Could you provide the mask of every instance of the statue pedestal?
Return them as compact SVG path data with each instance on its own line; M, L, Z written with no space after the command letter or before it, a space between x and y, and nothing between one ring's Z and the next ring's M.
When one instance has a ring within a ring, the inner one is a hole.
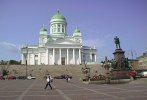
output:
M112 70L111 73L111 77L112 81L114 79L130 79L130 76L128 74L129 70Z
M114 53L112 54L114 54L114 58L117 63L116 66L115 70L116 69L121 70L124 66L122 62L125 57L124 53L126 52L121 49L116 49Z
M125 57L124 53L126 52L121 49L116 49L114 53L112 54L114 54L114 58L116 61L116 62L123 58L125 58Z
M117 63L116 64L115 70L114 68L111 72L112 78L113 79L129 79L130 77L128 74L128 72L131 70L127 67L126 66L126 60L125 62L126 59L124 53L126 52L121 49L116 49L114 53L113 52L114 56L114 57Z

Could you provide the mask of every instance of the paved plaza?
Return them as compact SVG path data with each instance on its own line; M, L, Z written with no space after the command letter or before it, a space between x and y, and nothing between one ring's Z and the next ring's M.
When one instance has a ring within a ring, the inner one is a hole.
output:
M147 100L147 79L142 79L136 80L132 82L124 84L85 84L79 81L74 80L74 79L69 83L68 84L65 80L57 79L52 83L53 89L54 90L50 90L49 86L46 90L44 89L46 82L46 80L0 80L0 100Z

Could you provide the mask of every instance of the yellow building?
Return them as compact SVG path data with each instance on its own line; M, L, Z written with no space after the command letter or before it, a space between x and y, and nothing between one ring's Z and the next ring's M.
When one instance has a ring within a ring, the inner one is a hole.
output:
M146 67L147 69L147 51L146 53L142 53L144 54L142 55L137 58L138 60L139 66L143 67L144 69Z

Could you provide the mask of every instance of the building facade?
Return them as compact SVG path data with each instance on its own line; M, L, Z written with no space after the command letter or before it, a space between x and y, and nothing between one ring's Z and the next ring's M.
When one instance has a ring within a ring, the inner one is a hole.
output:
M137 57L139 64L139 66L146 67L147 67L147 52L146 52L141 55L142 56Z
M47 30L44 26L40 29L39 38L39 43L36 45L28 45L21 48L22 58L22 64L35 65L68 65L72 64L76 65L81 64L86 62L87 64L88 62L95 63L96 61L96 54L97 50L94 48L86 46L83 46L82 41L82 34L77 26L74 31L72 36L68 36L67 31L66 33L67 24L66 19L65 17L61 15L59 11L57 11L57 13L51 18L50 23L50 33L49 35Z

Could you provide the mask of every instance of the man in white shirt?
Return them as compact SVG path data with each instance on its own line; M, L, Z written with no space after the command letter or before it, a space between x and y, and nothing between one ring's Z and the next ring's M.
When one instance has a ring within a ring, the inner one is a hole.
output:
M50 75L48 76L47 77L47 83L44 89L46 89L48 86L49 84L51 91L52 89L51 83L52 79Z

